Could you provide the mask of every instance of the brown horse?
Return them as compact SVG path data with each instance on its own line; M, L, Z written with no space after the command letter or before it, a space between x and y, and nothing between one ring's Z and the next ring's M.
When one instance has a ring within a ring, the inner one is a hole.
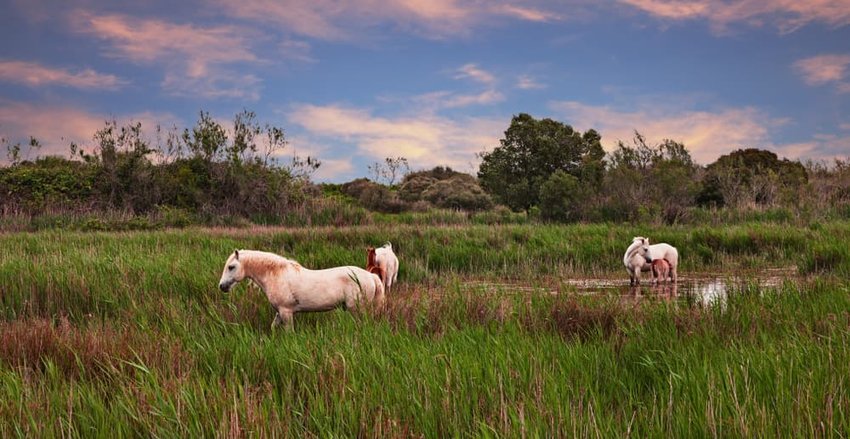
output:
M654 278L656 284L662 281L666 283L671 267L670 263L664 259L656 259L652 261L651 267Z

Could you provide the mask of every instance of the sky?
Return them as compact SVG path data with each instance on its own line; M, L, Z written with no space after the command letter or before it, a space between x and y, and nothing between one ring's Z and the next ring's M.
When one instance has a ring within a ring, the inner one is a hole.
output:
M765 148L790 159L825 161L850 157L850 0L570 0L552 1L470 0L239 0L132 1L120 0L0 0L0 137L14 143L35 136L43 145L38 154L68 155L70 141L90 149L94 132L112 118L120 123L141 122L147 137L156 143L154 127L192 127L202 109L227 125L243 108L256 112L260 121L284 128L289 143L281 156L316 156L322 163L313 180L341 182L368 175L368 166L387 157L406 157L414 170L440 165L475 174L479 162L476 154L497 147L514 114L554 118L579 130L596 129L609 152L619 140L630 141L636 129L654 143L668 138L684 143L696 161L704 165L738 148Z

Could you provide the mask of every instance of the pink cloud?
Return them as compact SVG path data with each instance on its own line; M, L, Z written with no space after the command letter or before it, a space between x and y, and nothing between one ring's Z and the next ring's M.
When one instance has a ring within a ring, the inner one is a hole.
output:
M529 75L519 75L517 82L517 88L524 90L543 89L547 86L539 82L534 78Z
M96 15L79 12L74 19L80 32L91 34L109 44L107 55L137 63L152 64L162 64L167 71L163 85L166 90L174 94L198 95L209 98L227 97L255 100L259 97L259 79L253 75L240 74L228 69L229 65L241 63L263 63L252 51L250 38L254 33L232 26L199 27L189 24L177 24L155 19L138 19L120 15Z
M469 63L458 68L454 78L457 79L470 79L477 82L488 85L491 85L497 81L493 74L482 69L477 64Z
M850 24L850 4L845 0L810 0L804 1L790 0L624 0L619 1L658 18L670 20L682 20L705 19L718 31L724 31L730 24L742 22L753 25L759 25L765 22L773 24L783 32L791 32L811 22L820 22L837 27Z
M604 106L594 106L572 101L554 103L552 107L558 114L577 128L584 129L595 128L603 135L603 145L609 151L614 149L618 140L629 141L636 129L648 138L657 141L669 138L684 143L696 161L703 164L712 162L721 155L741 147L750 147L778 149L770 139L770 130L785 124L784 120L771 118L760 111L751 107L722 109L714 112L704 111L692 111L677 109L639 109L632 111L623 111Z
M351 143L357 148L355 153L379 160L388 157L402 156L408 158L417 167L447 165L460 169L465 169L476 160L475 153L491 148L496 145L505 127L505 121L501 119L469 118L454 118L444 117L426 112L403 117L386 117L376 116L368 109L330 105L325 106L302 104L295 107L287 116L288 121L303 128L313 137L325 138L326 142Z
M75 72L67 70L47 67L37 63L18 61L0 61L0 80L18 83L33 87L56 85L87 89L95 89L114 90L127 83L113 75L101 74L91 69L86 69Z
M502 6L497 10L499 10L506 15L511 16L528 21L543 22L555 21L560 19L559 15L546 11L538 9L526 7L522 7L514 5L507 4Z
M820 85L832 82L837 82L842 80L847 76L848 68L850 65L850 55L821 55L808 58L802 59L794 63L794 67L808 85Z
M506 1L480 2L470 2L458 0L357 0L342 2L331 0L315 0L307 2L296 0L245 0L238 2L223 0L214 0L230 14L240 18L277 24L300 35L327 40L349 40L363 38L363 30L388 23L404 30L418 34L424 37L437 39L449 36L468 35L474 26L490 24L495 17L500 17L539 22L557 20L558 16L540 7L526 5L520 6Z
M448 97L442 104L443 107L448 108L453 108L466 107L472 105L488 105L503 101L505 98L503 94L495 90L490 89L478 94L455 95Z

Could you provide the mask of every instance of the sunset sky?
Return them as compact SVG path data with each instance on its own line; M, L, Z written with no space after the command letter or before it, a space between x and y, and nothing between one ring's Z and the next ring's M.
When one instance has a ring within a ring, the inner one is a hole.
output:
M686 1L656 0L474 1L432 0L277 1L273 0L101 1L0 0L0 136L16 143L34 135L44 144L41 154L67 154L69 141L90 145L92 134L108 119L141 121L152 139L154 125L189 127L203 108L224 122L245 107L258 113L261 120L284 128L290 144L284 154L314 155L323 162L315 180L340 182L367 175L367 165L388 156L406 156L415 170L442 164L473 174L477 168L475 153L495 147L514 114L524 112L565 122L580 130L598 129L608 150L620 139L629 140L635 128L655 142L668 138L683 142L699 163L705 164L739 147L768 148L783 157L820 160L850 156L850 0L708 0Z

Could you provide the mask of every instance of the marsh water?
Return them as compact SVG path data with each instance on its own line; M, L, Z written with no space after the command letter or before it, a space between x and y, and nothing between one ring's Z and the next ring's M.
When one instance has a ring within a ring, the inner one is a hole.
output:
M473 292L484 292L559 294L574 294L584 296L620 296L623 300L648 299L674 299L707 306L718 304L724 304L729 294L751 287L768 288L780 287L785 281L799 281L796 268L791 267L733 272L709 273L699 273L692 275L680 275L677 283L670 282L654 284L648 276L644 276L640 286L630 286L628 278L582 278L560 279L556 281L541 281L540 285L529 285L518 282L508 282L502 283L479 280L471 280L464 283L463 288Z

